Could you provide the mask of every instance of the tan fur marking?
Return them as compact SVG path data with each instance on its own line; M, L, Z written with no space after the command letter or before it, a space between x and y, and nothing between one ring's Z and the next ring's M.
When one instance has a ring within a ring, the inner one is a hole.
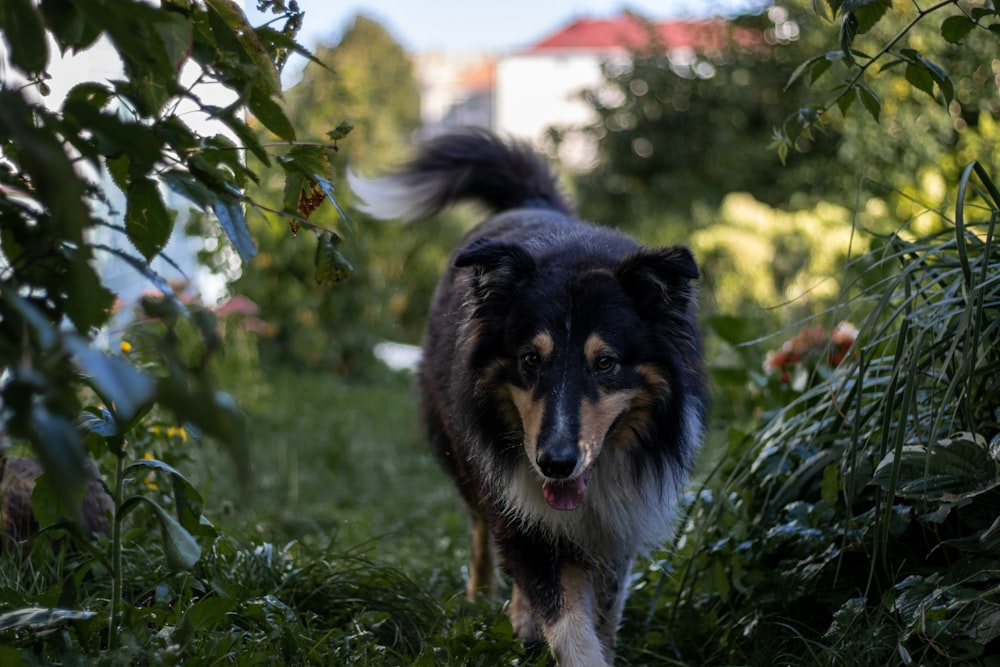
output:
M540 356L544 359L550 358L554 350L555 344L551 335L546 331L540 331L532 340L532 344Z
M668 381L654 366L647 364L642 364L636 367L636 371L647 383L654 394L669 395L670 391L670 386Z
M534 400L531 391L510 386L509 390L514 404L520 416L524 435L524 447L529 460L535 460L537 444L545 411L545 400Z
M592 365L597 358L601 356L609 353L610 349L607 344L598 334L594 333L589 336L585 342L584 347L585 358Z
M611 664L605 657L605 652L597 633L596 601L592 583L586 572L575 566L568 565L563 568L561 577L562 605L559 616L554 623L543 623L543 633L560 667L606 667Z
M470 546L471 556L467 597L468 601L474 601L478 593L484 593L491 598L496 595L496 588L493 567L493 556L490 532L485 517L477 512L471 519L471 542Z
M596 403L586 400L582 402L580 413L580 446L584 453L586 466L590 464L598 455L612 425L618 417L630 409L633 401L639 392L632 390L627 391L601 392Z

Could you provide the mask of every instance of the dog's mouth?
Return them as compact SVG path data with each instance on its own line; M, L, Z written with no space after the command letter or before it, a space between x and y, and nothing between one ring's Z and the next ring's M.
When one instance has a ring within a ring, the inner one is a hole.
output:
M545 500L550 507L559 510L574 510L582 504L590 470L588 470L574 479L560 480L546 478L542 485L542 489Z

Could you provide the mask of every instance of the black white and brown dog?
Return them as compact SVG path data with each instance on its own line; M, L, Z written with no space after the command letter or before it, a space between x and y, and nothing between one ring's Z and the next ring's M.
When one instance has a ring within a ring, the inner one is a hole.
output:
M354 189L374 217L413 220L430 216L462 199L484 204L493 215L474 228L457 247L436 291L428 318L420 376L423 418L435 453L468 505L473 529L468 593L493 592L493 547L514 583L509 615L515 632L525 644L545 640L561 666L611 665L633 557L642 550L663 544L672 531L679 496L689 474L705 423L706 389L693 281L700 275L691 251L681 246L646 248L625 235L577 219L546 163L524 145L503 141L486 131L466 130L426 141L415 158L395 173L375 179L353 179Z

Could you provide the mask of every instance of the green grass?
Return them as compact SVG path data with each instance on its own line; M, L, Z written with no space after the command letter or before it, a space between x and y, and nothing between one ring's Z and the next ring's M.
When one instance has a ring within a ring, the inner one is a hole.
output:
M412 377L383 370L369 383L349 383L334 375L280 370L269 373L264 384L255 386L243 402L250 421L252 478L246 493L241 493L234 475L227 474L227 461L223 455L206 451L205 469L212 471L209 493L217 502L213 518L223 528L279 544L296 540L308 546L366 555L388 565L427 574L432 580L446 578L461 591L460 568L467 557L466 516L457 494L426 448L418 421Z

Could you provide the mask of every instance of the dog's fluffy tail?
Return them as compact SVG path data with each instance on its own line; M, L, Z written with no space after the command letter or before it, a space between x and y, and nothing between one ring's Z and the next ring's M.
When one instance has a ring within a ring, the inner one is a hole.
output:
M486 130L468 129L432 138L421 146L416 157L397 172L369 180L350 173L349 181L355 194L366 203L358 208L377 218L412 220L426 218L459 201L472 200L484 205L493 213L524 207L547 208L570 214L573 208L562 195L554 174L540 157L524 144L504 141Z

